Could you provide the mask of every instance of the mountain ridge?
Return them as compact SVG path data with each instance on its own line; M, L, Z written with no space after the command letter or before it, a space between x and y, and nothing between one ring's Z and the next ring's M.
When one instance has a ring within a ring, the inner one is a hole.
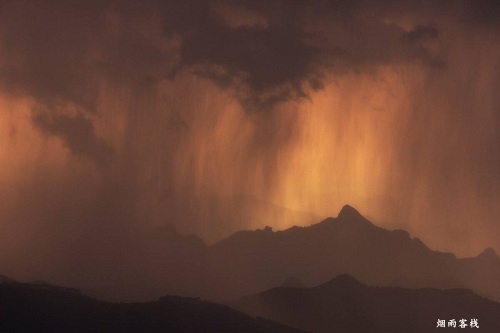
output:
M477 320L481 331L494 333L500 331L500 304L477 295L466 289L454 289L442 290L435 288L410 289L395 287L379 287L367 285L346 274L342 274L323 284L310 288L274 288L252 295L242 297L229 303L234 308L251 315L265 317L310 332L322 333L339 331L347 333L380 332L403 332L426 333L438 329L436 324L439 319L451 320L464 318Z
M458 258L452 253L431 250L417 237L412 238L408 232L403 230L388 230L375 225L351 206L345 204L336 218L330 217L307 227L292 227L281 231L263 230L238 232L210 246L211 256L219 258L222 263L222 270L228 272L232 279L246 281L255 287L246 289L248 294L277 285L287 277L294 276L308 285L317 285L339 274L347 273L366 283L383 286L398 285L405 287L469 288L481 295L493 299L500 299L500 285L496 281L500 281L500 261L492 249L484 251L481 255L471 258ZM229 296L236 296L236 291L228 292ZM251 268L255 267L258 262L257 272L252 272ZM490 271L488 264L495 268Z
M274 232L270 226L261 229L240 231L212 245L207 245L196 236L185 236L169 226L146 233L137 233L139 239L121 264L128 272L119 280L82 279L79 283L59 283L80 289L95 297L115 301L151 300L163 294L175 294L190 297L201 297L215 301L226 301L242 295L252 294L278 286L291 277L301 282L294 284L310 286L319 285L340 274L349 274L364 283L376 286L393 286L411 288L467 288L482 296L500 301L500 260L493 249L487 249L477 256L470 258L457 258L454 254L430 250L420 239L403 230L387 230L372 223L351 206L345 205L335 218L331 217L306 227L295 226ZM88 277L93 271L85 271L74 276ZM95 265L94 271L107 266Z
M1 283L0 290L0 331L13 332L154 332L213 332L298 333L302 331L266 319L249 316L222 304L218 304L198 299L175 296L167 296L161 297L156 301L141 303L113 303L96 300L78 291L50 285L41 285L17 283Z

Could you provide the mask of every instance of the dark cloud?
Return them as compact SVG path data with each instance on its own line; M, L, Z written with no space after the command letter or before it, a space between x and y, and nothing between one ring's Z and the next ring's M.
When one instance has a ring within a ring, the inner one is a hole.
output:
M102 8L93 4L86 4L75 2L48 1L43 4L29 1L21 2L5 2L2 7L0 23L2 49L1 53L2 61L0 69L0 83L4 90L31 97L43 102L70 101L84 107L90 111L95 108L96 85L93 77L95 73L92 67L92 48L93 40L101 28L100 12Z
M407 53L412 57L420 60L427 65L434 68L441 68L445 66L445 60L441 52L442 46L440 45L439 32L436 28L432 26L418 25L412 30L402 35L403 44L406 44L407 48Z
M438 38L439 33L437 29L431 26L424 26L420 25L416 27L411 31L409 32L404 36L411 42L415 42L421 40L425 40Z
M462 15L464 21L470 24L477 25L485 27L499 29L500 25L498 18L500 14L500 2L493 0L470 0L466 2L466 6Z
M204 33L190 39L184 39L182 54L184 63L189 66L200 65L209 67L204 71L218 80L225 75L230 77L235 81L241 80L248 87L250 96L246 96L258 108L290 98L304 97L306 95L304 86L307 81L318 76L315 72L315 58L320 53L317 48L307 45L301 36L290 32L284 29L273 28L264 31L241 28L243 29L234 30L216 25L209 25ZM215 73L210 73L210 66L222 66L225 72L220 76ZM272 95L264 100L260 97L270 91Z
M81 113L74 116L60 115L56 115L44 112L40 112L35 115L33 120L35 125L46 134L59 137L70 150L74 154L88 157L99 163L106 163L114 154L114 150L103 140L96 137L94 127L90 119L86 118Z
M194 70L200 76L210 78L223 87L233 88L240 100L250 109L267 109L279 102L304 97L311 81L318 81L320 68L319 57L322 53L321 49L308 43L298 15L289 13L299 10L294 2L289 2L284 10L296 19L282 18L277 22L259 7L254 5L249 8L242 3L236 4L243 10L257 10L269 23L268 27L249 26L233 27L225 24L224 19L215 13L209 2L188 1L181 4L173 2L166 4L163 9L166 17L166 28L169 33L177 33L182 37L181 60L181 67Z
M163 2L150 0L145 2L127 1L106 1L74 2L48 1L41 5L35 1L5 2L2 6L0 28L2 32L2 62L0 66L0 83L5 90L28 95L42 102L70 102L91 111L95 109L99 84L104 79L135 82L140 85L152 86L185 70L190 70L202 77L209 78L222 87L232 89L240 101L250 110L268 109L281 102L306 98L310 91L321 88L325 72L332 70L338 74L387 63L420 59L432 65L444 63L445 59L436 54L431 54L420 45L422 41L440 37L435 27L423 24L408 32L393 24L386 23L386 16L404 10L390 1L374 4L362 1L347 2L343 1L204 1L196 0ZM238 9L242 16L251 12L267 25L229 26L224 18L225 13L214 9L225 6ZM424 3L407 1L404 8L414 7L417 12L442 12L444 5L431 1ZM486 1L480 1L473 12L482 12L493 5ZM411 47L402 43L402 39L418 44Z
M191 69L199 76L211 79L222 87L233 89L239 99L248 110L267 110L282 102L307 98L310 91L320 89L325 72L333 72L340 75L347 72L363 70L372 66L408 61L420 60L433 66L441 66L444 61L438 54L430 54L421 44L422 40L438 38L438 31L430 26L419 26L409 33L394 24L385 23L382 11L385 5L372 6L380 16L369 13L370 4L362 2L310 1L273 2L223 1L213 2L222 5L237 7L242 11L256 11L267 24L265 28L260 25L244 25L237 27L226 24L224 18L214 12L210 2L189 1L182 4L167 3L160 7L164 14L167 32L179 34L182 39L180 68ZM412 40L415 44L409 47L402 40Z

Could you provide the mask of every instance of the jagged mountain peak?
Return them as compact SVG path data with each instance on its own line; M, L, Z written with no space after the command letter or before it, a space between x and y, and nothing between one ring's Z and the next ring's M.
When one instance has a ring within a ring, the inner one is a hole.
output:
M361 214L353 207L349 205L344 205L342 209L340 211L336 219L335 218L336 221L345 222L349 224L355 223L356 224L376 226Z
M356 210L356 209L349 205L344 205L338 215L337 218L341 219L348 218L359 218L363 216Z
M320 222L321 223L311 225L311 226L328 225L334 224L340 222L347 222L347 224L354 222L366 222L369 224L373 224L358 212L355 208L347 204L342 207L336 218L329 217ZM345 223L340 223L343 224Z

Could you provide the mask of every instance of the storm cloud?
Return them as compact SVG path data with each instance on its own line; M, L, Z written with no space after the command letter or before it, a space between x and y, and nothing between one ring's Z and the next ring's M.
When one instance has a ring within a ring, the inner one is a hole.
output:
M386 228L404 228L436 249L472 256L490 245L500 251L499 201L500 197L500 98L497 93L500 83L499 6L496 1L479 0L379 1L299 1L195 0L181 1L0 1L0 163L4 166L0 173L0 232L3 273L22 278L42 276L69 283L99 267L108 267L110 276L128 267L119 260L138 245L133 236L171 223L184 233L194 233L211 242L239 229L272 226L278 229L297 224L308 225L350 203ZM32 255L37 264L28 264Z

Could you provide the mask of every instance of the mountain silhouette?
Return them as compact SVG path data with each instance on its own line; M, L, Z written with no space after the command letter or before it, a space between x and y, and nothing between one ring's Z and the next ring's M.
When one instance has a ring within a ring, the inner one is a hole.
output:
M387 230L373 224L352 207L345 205L336 218L328 218L319 223L304 227L295 226L281 231L273 231L271 227L249 231L240 231L212 245L206 245L199 237L182 235L169 225L145 232L135 234L127 245L127 255L120 257L119 270L108 266L114 262L91 263L80 272L71 273L80 280L63 284L80 289L97 298L112 301L144 301L156 299L160 295L172 294L190 297L201 297L219 302L226 301L283 285L284 281L291 278L299 282L294 285L312 286L321 284L335 276L348 274L365 283L378 286L396 286L410 288L468 288L481 296L500 301L500 260L493 249L487 249L475 258L457 258L452 254L430 250L423 242L402 230Z
M41 284L1 283L0 288L0 331L5 332L162 332L272 332L292 333L301 331L264 319L257 319L234 310L224 305L216 304L193 298L185 298L174 296L161 297L158 301L145 303L111 303L99 301L88 297L76 290Z
M328 218L319 223L306 227L292 227L286 230L274 232L270 229L251 231L241 231L209 247L215 274L219 274L215 279L217 294L229 298L237 297L243 294L250 294L281 285L282 281L292 276L297 278L306 285L317 285L335 276L347 273L366 283L383 286L455 288L468 288L480 295L496 300L500 300L500 260L492 249L488 249L477 257L461 259L451 254L431 250L417 238L411 238L408 232L401 230L390 231L374 225L351 206L345 205L336 218Z
M96 269L90 271L97 276L82 290L96 297L109 300L150 300L143 303L114 303L94 300L75 289L57 287L49 282L41 281L28 284L16 283L9 278L0 275L0 331L25 331L40 327L46 331L94 331L220 331L257 332L288 331L284 327L240 314L221 305L200 301L196 297L222 302L237 299L244 295L252 295L230 304L254 316L258 315L301 329L314 332L427 332L433 330L438 319L478 318L482 331L500 332L498 304L481 297L500 300L500 258L490 247L474 258L457 258L452 254L430 250L423 242L402 230L389 231L373 224L351 206L344 206L336 218L328 218L319 223L304 227L295 226L282 231L273 231L271 227L249 231L240 231L213 245L207 245L195 235L185 236L168 226L137 234L122 265L126 270L123 275L113 275L107 280L99 280L106 274ZM165 297L153 302L160 295L179 295L192 298Z
M407 289L395 287L376 287L364 285L349 275L342 275L314 288L275 288L253 295L244 297L231 303L234 308L254 316L260 316L311 332L344 332L371 333L382 332L386 333L397 332L438 332L444 328L437 328L438 319L448 321L455 319L459 330L459 319L466 319L468 324L472 319L476 319L481 332L500 332L500 304L478 296L466 289L454 289L444 290L428 288L424 289Z

